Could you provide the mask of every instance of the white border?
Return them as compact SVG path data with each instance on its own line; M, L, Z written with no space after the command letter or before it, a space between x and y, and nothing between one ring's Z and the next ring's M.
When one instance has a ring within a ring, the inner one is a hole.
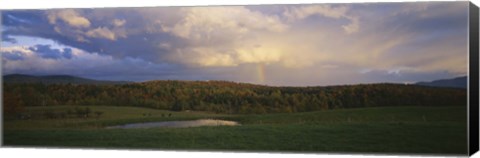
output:
M426 158L434 156L418 156L378 155L363 155L317 154L301 154L257 153L220 152L187 152L165 151L150 151L128 150L105 150L83 149L57 149L35 148L16 148L0 147L0 154L3 157L47 157L51 158L60 157L71 157L75 158L96 157L114 157L118 158L131 157L139 157L143 158L150 157L157 157L174 158L181 157L198 158L227 157L231 158L258 157L293 157L297 158L325 157L329 158L346 157L362 157L366 158L375 157L411 157ZM270 4L282 4L327 3L348 3L371 2L400 2L429 1L427 0L395 0L391 1L381 0L248 0L236 1L214 0L192 0L170 1L136 0L66 0L62 1L20 0L0 1L0 9L40 9L63 8L87 8L118 7L137 7L160 6L179 6L232 5L247 5ZM473 0L471 1L479 6L480 0ZM479 158L480 154L476 153L473 157ZM449 1L447 0L433 0L436 1Z

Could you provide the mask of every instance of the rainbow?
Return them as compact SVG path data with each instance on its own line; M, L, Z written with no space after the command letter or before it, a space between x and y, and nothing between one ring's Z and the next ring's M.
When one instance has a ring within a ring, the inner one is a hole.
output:
M265 81L265 65L263 63L259 63L258 65L257 63L257 72L258 82L260 83L264 83Z

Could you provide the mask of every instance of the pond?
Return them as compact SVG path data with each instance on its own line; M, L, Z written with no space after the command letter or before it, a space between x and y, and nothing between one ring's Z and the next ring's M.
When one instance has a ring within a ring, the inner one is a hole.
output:
M167 121L157 122L139 123L135 123L122 125L106 127L109 129L125 129L144 128L153 128L162 127L183 128L190 127L211 126L233 126L240 125L240 124L234 121L221 120L211 119L202 119L198 120L180 121Z

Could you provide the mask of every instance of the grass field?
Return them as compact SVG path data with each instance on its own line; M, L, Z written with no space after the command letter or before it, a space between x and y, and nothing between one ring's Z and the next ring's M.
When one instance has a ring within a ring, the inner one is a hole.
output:
M430 154L449 154L462 155L467 153L466 107L394 107L343 109L326 111L280 114L248 115L231 115L200 112L176 112L129 107L95 106L87 106L94 111L101 111L105 113L99 118L89 118L39 119L4 121L4 145L9 146L75 147L90 148L167 149L165 150L254 151L320 152L405 153ZM230 126L179 128L123 129L104 129L108 126L142 122L178 120L193 120L203 118L214 118L240 122L241 126ZM65 111L74 107L68 106L53 106L51 107L28 107L25 111L33 115L49 109L53 111ZM171 117L162 116L170 113ZM151 116L144 116L147 112Z

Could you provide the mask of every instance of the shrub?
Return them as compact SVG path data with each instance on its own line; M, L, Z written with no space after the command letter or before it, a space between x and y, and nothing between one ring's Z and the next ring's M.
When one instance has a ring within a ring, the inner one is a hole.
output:
M97 119L98 118L104 113L100 111L95 111L94 113Z

